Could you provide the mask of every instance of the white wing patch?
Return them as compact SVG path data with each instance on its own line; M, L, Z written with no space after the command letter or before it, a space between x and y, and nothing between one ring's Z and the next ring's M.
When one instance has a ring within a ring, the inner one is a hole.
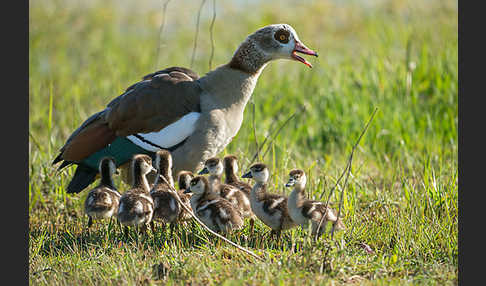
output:
M157 132L143 133L137 133L146 140L164 148L169 148L176 145L184 140L193 133L196 127L196 123L200 116L200 112L190 112L175 122L169 125ZM154 152L158 151L160 149L148 143L147 143L132 135L127 137L130 141L146 150Z

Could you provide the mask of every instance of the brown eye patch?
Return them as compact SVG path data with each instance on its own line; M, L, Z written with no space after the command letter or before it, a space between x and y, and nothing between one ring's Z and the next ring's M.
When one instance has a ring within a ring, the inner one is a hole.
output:
M282 29L280 30L279 30L275 33L274 38L278 41L285 44L289 42L290 32L287 30Z

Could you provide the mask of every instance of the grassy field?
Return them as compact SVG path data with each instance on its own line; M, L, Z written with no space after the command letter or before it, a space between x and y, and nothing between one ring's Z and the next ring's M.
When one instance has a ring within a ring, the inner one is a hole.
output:
M342 181L331 197L331 206L338 208L340 193L344 191L342 214L347 229L312 243L304 229L296 228L286 233L281 245L268 238L268 228L257 220L255 236L249 237L248 229L233 239L262 257L265 261L258 261L217 240L197 225L180 228L174 237L160 229L153 235L124 238L115 222L97 223L89 234L84 231L87 221L82 208L87 192L72 196L64 192L75 168L56 173L51 162L66 139L89 115L102 109L108 102L146 74L173 65L190 67L199 1L171 1L168 5L157 64L157 45L164 1L32 1L29 12L29 278L30 284L81 285L110 284L283 285L332 285L354 283L363 285L408 284L456 285L458 272L457 134L458 116L458 22L457 1L235 1L216 1L214 67L227 62L240 42L259 27L273 23L290 23L308 47L319 52L319 59L310 58L314 69L292 61L273 62L263 71L245 114L245 120L238 134L222 154L239 155L241 172L245 171L259 143L296 111L296 114L271 143L263 161L270 166L276 191L288 194L290 190L284 187L289 170L298 167L308 172L308 191L313 199L326 198L345 167L350 151L374 109L378 108L375 118L355 152L350 179L345 189ZM208 71L211 52L210 27L213 1L207 1L202 11L194 68L201 75ZM369 245L373 253L363 250L363 244ZM121 190L128 188L116 178Z

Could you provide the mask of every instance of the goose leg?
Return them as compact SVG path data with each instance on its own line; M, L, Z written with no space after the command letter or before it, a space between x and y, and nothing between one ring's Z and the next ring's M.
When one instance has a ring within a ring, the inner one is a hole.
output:
M91 216L88 216L88 226L87 224L88 230L93 224L93 220Z

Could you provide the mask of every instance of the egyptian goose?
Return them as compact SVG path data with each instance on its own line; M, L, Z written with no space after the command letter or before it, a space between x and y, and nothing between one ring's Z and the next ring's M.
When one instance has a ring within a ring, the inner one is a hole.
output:
M296 53L318 56L316 52L309 49L301 42L295 30L289 24L272 24L264 27L249 35L239 46L228 63L220 66L200 77L193 71L180 67L172 67L145 76L143 80L132 85L122 94L111 101L106 108L92 115L77 128L69 137L52 164L61 163L59 170L72 164L77 165L76 171L67 188L67 193L78 193L93 182L98 172L97 168L99 160L108 154L115 157L117 165L125 167L130 158L136 153L147 154L153 157L156 151L166 149L170 151L174 160L174 173L184 170L195 171L202 168L202 162L222 151L237 133L241 126L245 107L252 94L261 72L270 61L278 59L287 59L299 61L310 67L312 65Z
M194 178L194 174L192 172L188 171L180 171L178 175L178 187L179 185L178 193L179 197L184 205L190 210L192 208L190 203L191 193L184 193L186 190L190 185L190 181ZM188 211L184 208L181 208L181 211L179 215L179 221L187 221L191 219L192 217Z
M221 182L221 178L223 173L223 165L221 160L216 157L212 157L205 161L203 169L199 173L199 175L206 174L210 174L208 180L211 192L214 192L230 202L239 210L243 218L251 217L253 215L252 213L249 199L244 192L239 189L235 187Z
M112 176L116 171L116 166L113 158L109 157L105 157L100 161L99 168L101 179L99 185L89 192L86 198L84 206L85 212L88 216L88 228L92 226L94 220L99 220L112 217L116 212L118 210L119 202L121 195L117 190L114 184Z
M250 166L250 171L242 176L244 178L252 178L256 182L251 191L250 198L251 207L254 214L266 225L272 229L272 233L276 234L278 239L280 238L281 231L289 229L298 225L292 219L288 213L287 204L288 199L285 195L267 193L267 183L269 176L269 171L266 165L262 163L257 163Z
M332 208L328 207L326 213L326 208L325 203L318 201L306 199L305 194L306 178L305 171L298 169L296 169L289 172L289 179L286 185L288 187L294 186L294 188L289 196L287 205L289 214L293 221L304 227L310 222L312 225L312 236L321 236L325 231L327 223L330 222L336 223L336 229L345 229L344 225L340 219L337 219L337 216L335 212ZM322 216L325 215L325 216L321 223ZM321 224L319 229L320 222Z
M127 226L140 226L141 230L145 232L147 224L151 221L153 215L154 203L149 191L150 191L148 182L146 176L150 171L154 170L151 159L148 155L138 154L133 156L131 162L132 168L132 182L133 180L132 188L126 191L122 196L120 200L117 216L120 223L125 226L125 234L127 231Z
M243 220L238 210L228 201L215 193L210 191L208 180L202 176L197 176L191 180L189 188L186 191L186 193L193 193L190 200L192 209L195 215L207 226L213 231L226 234L236 229L241 229L243 225Z

